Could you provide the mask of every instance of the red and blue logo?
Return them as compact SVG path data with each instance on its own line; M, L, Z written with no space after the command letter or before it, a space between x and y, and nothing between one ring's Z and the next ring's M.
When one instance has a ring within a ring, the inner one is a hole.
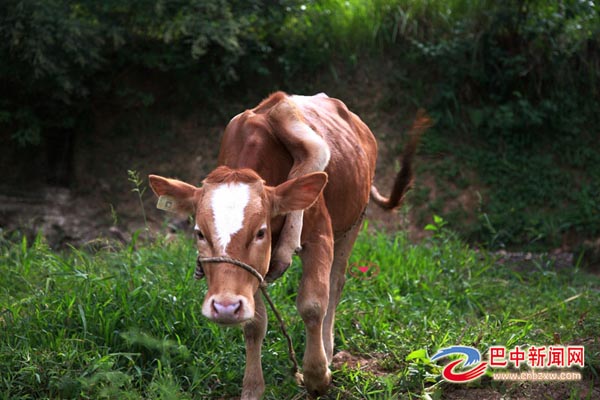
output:
M467 346L452 346L446 348L440 349L436 354L431 357L430 361L435 361L439 359L454 355L460 355L465 356L451 362L444 367L442 371L442 375L445 380L456 383L463 383L472 381L484 375L487 369L488 362L482 360L480 352L475 348ZM457 372L460 368L463 371ZM465 369L467 366L472 368Z

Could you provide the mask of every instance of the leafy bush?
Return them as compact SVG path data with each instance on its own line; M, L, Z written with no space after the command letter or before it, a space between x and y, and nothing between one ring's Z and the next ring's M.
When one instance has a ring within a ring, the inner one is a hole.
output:
M600 154L597 149L600 100L598 89L600 57L600 14L593 2L546 2L542 1L474 2L472 8L464 7L471 2L456 1L448 7L457 12L451 15L439 7L437 21L444 20L443 24L434 24L430 33L411 37L412 57L416 62L427 66L426 71L433 79L428 92L431 113L436 116L437 124L434 134L448 136L445 142L455 144L460 162L467 168L475 168L482 183L493 190L485 199L481 215L483 220L472 237L497 246L540 241L548 245L560 245L561 234L573 229L595 235L600 217L600 200L590 200L589 193L596 191ZM406 14L399 8L398 15Z

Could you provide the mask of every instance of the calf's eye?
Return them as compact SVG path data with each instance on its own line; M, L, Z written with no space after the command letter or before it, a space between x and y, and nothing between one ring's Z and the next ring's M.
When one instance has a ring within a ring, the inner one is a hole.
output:
M263 240L266 235L266 230L264 227L257 232L256 237L257 240Z
M196 230L195 233L196 231L196 235L198 239L199 240L203 240L201 241L205 240L205 238L203 234L200 230Z

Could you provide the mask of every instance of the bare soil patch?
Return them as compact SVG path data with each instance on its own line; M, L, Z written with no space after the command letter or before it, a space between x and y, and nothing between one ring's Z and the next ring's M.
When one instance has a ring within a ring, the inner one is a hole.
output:
M385 355L380 353L376 353L365 356L354 355L346 351L341 351L333 356L332 367L335 370L339 370L345 367L350 369L363 371L371 373L376 376L383 376L391 373L380 365L381 361L385 358Z

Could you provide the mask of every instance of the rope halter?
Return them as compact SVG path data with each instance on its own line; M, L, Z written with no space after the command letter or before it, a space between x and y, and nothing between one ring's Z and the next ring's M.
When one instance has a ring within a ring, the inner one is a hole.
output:
M267 291L267 283L264 278L255 268L248 264L238 260L226 257L207 257L205 258L198 256L194 275L195 279L202 279L204 276L203 263L225 263L237 266L252 274L259 282L259 287L264 297L267 301L276 317L280 325L280 328L288 343L288 353L293 366L291 371L297 382L299 385L303 380L302 376L299 371L299 365L295 355L291 338L287 331L283 320Z
M203 258L198 255L195 273L194 275L195 279L202 279L204 276L204 271L202 265L204 263L225 263L234 265L243 269L252 274L259 282L259 287L266 287L266 283L262 275L254 268L250 265L238 260L226 257L209 257Z

